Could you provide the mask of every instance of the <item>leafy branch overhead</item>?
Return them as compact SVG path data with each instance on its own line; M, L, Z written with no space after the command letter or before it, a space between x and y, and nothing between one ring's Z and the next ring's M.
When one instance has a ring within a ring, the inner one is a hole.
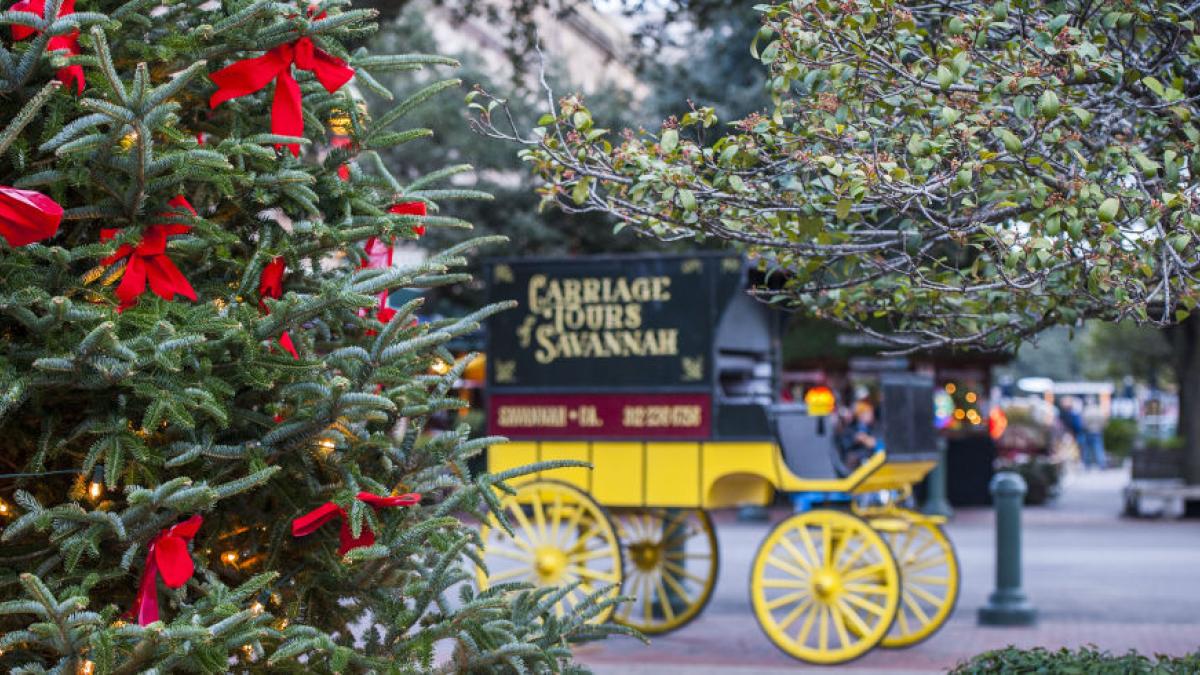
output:
M732 122L732 133L710 142L707 137L719 122L710 108L694 108L654 132L606 131L578 96L562 97L529 135L507 121L495 99L476 93L477 127L487 135L521 143L532 170L544 180L543 200L571 212L607 212L624 226L661 239L719 239L747 247L765 267L780 270L783 286L760 291L768 299L850 324L888 340L900 351L937 346L999 348L1052 324L1092 317L1169 324L1186 317L1200 299L1197 198L1190 169L1199 158L1200 40L1194 23L1196 10L1165 2L953 2L934 5L887 0L801 1L759 6L763 23L752 49L767 70L772 109Z

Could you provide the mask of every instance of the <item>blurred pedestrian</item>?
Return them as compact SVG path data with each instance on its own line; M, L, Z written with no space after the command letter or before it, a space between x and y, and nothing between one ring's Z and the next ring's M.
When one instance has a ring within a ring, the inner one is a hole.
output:
M1082 457L1085 467L1102 469L1106 468L1106 457L1103 439L1103 432L1108 420L1107 416L1098 402L1090 401L1083 409L1080 419L1081 433L1079 438Z

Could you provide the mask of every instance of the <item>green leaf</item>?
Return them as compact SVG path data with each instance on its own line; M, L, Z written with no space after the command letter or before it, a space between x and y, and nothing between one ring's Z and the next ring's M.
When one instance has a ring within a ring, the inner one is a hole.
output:
M1109 197L1102 202L1097 210L1097 217L1102 222L1111 222L1115 219L1120 207L1120 200L1115 197Z
M852 207L852 201L846 198L842 198L836 205L836 215L841 220L845 220L849 214Z
M994 131L995 135L1009 153L1019 153L1022 149L1022 145L1020 139L1014 134L1006 128L999 128Z
M1052 119L1057 116L1061 108L1060 102L1054 91L1047 89L1039 96L1038 107L1039 112L1045 119Z
M664 154L670 153L674 151L678 144L678 132L674 129L668 129L663 131L660 140L660 146Z
M953 71L944 65L940 65L937 69L937 79L942 90L946 90L957 81L957 76Z

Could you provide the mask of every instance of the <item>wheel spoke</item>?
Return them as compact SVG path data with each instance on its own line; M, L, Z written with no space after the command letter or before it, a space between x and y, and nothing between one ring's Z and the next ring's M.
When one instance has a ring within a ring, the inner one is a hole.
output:
M645 625L650 625L653 623L652 610L653 605L652 601L653 593L651 589L651 583L648 574L641 574L643 591L641 595L641 600L643 604L644 619Z
M911 632L908 623L907 615L908 613L907 608L902 606L898 612L897 620L901 634L903 635L907 635Z
M815 564L820 558L816 550L809 533L807 525L801 525L797 530L799 531L803 545L811 561ZM786 540L786 535L780 538L781 542Z
M904 565L904 569L906 573L922 571L945 564L944 558L936 557L914 562Z
M852 568L852 567L865 552L871 548L870 543L865 540L861 540L860 546L856 549L854 551L846 561L840 563L838 567L839 571L844 572Z
M877 584L855 583L847 583L842 586L847 592L851 592L861 594L886 596L889 592L888 587Z
M779 631L784 631L802 614L813 605L813 599L808 597L798 604L786 615L778 622Z
M829 610L831 615L833 624L842 649L846 649L851 643L840 608L837 604L830 606Z
M823 567L827 569L831 566L832 558L832 529L829 520L822 520L822 552L823 556L822 563Z
M569 562L578 564L610 556L612 552L606 548L602 548L569 553L567 557Z
M828 606L821 603L818 607L820 615L818 619L818 649L823 652L828 649L829 635L829 626L827 620Z
M679 581L664 569L662 569L659 574L669 587L689 605L693 603L691 595L679 582Z
M565 526L561 532L561 537L556 543L563 547L570 543L568 537L571 532L575 532L584 513L585 509L584 504L578 504L574 509Z
M922 626L929 623L929 617L909 593L904 593L903 596L904 603L912 612L914 616Z
M560 492L555 492L554 497L551 525L552 536L548 537L547 541L560 541L560 529L562 517L562 511L563 507L562 500L562 496Z
M837 608L852 625L854 629L859 635L864 636L869 634L871 630L854 609L851 608L843 599L839 598L837 602Z
M712 556L711 552L699 552L669 551L665 553L663 557L667 559L678 560L686 559L707 560L711 560Z
M886 569L886 565L882 562L876 562L869 565L848 571L843 575L842 580L844 583L870 576L877 573L882 572Z
M809 575L807 571L795 567L790 564L779 559L772 555L769 555L766 560L767 563L776 567L800 579L806 579Z
M822 605L813 602L811 610L807 615L798 633L796 642L801 645L806 645L815 621L821 609Z
M769 611L774 610L789 604L798 602L805 598L810 596L803 591L797 591L784 594L762 604L762 608Z
M790 579L769 578L761 580L760 585L764 588L806 588L809 584L808 580L800 579Z
M668 597L661 575L655 579L656 594L654 597L663 611L667 622L672 624L675 619L675 614Z
M537 529L541 542L549 542L545 518L544 507L539 490L534 490L532 496L532 508Z
M590 569L576 565L568 565L568 571L580 577L605 582L611 584L617 584L617 576L615 572L611 573L606 573Z
M935 596L925 589L914 585L906 585L905 590L922 599L932 605L936 608L942 603L943 599Z
M786 537L782 537L779 542L781 546L787 550L792 556L793 561L799 565L804 571L802 574L796 576L807 576L811 574L816 563L816 559L807 559Z
M846 595L844 598L846 602L869 612L881 618L886 617L886 608L878 604L869 601L854 595Z
M950 582L949 578L926 575L905 575L905 584L916 583L926 585L948 586Z
M596 522L592 522L589 526L582 536L581 534L568 551L568 555L571 555L578 551L584 550L592 537L600 531L600 525Z
M532 577L533 573L531 569L519 567L488 575L488 580L489 584L495 584L504 580L522 576Z
M685 577L701 584L706 584L706 579L687 571L686 569L675 563L664 560L663 564L665 568L670 570L678 577Z
M514 501L510 509L520 525L522 530L531 544L537 544L542 543L536 537L536 532L524 512L522 505Z

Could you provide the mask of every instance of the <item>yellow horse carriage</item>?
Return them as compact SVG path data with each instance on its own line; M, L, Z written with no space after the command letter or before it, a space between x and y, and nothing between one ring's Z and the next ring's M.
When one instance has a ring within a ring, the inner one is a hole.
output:
M842 467L832 441L832 411L778 403L778 314L745 293L752 272L738 256L698 255L501 260L489 268L492 300L517 300L518 308L495 317L488 326L488 411L490 432L512 439L488 450L491 473L551 460L578 460L592 466L552 469L526 479L502 504L514 536L492 521L482 525L487 569L479 572L480 586L522 580L541 585L579 584L555 608L564 614L597 589L634 598L604 616L652 635L679 629L700 614L713 593L719 566L718 541L709 510L771 503L776 491L810 493L820 507L786 517L769 533L752 560L750 599L761 628L778 648L803 661L830 665L854 659L875 646L906 647L929 637L945 622L957 601L959 572L954 550L936 518L905 508L912 488L935 466L931 381L903 372L881 379L880 421L884 448L851 470Z

